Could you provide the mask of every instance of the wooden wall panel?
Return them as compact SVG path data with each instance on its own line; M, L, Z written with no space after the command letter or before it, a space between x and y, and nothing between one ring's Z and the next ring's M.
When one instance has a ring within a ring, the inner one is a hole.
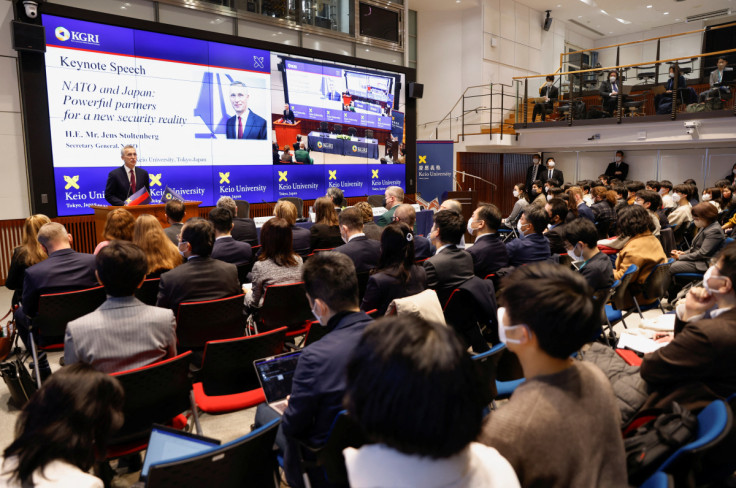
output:
M478 176L496 184L496 189L491 185L481 182L476 182L474 188L471 178L466 177L464 186L461 177L458 177L465 190L475 189L478 193L478 202L487 202L495 204L504 216L508 215L511 211L515 202L512 192L515 184L524 181L527 167L531 164L531 155L525 154L512 154L478 153L460 152L457 156L457 170Z

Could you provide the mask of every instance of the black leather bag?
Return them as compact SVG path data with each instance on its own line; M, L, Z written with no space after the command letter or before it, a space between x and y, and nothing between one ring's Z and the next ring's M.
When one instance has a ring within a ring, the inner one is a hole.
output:
M19 409L25 405L32 394L38 389L36 384L32 379L25 365L17 356L15 359L0 363L0 374L8 388L11 396L11 402Z

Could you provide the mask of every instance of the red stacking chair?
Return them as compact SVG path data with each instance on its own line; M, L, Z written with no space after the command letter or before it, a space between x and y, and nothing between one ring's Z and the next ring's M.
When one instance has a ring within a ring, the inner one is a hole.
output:
M233 411L248 408L264 401L265 397L252 362L256 360L279 354L283 351L287 327L242 338L208 341L205 347L201 367L195 374L193 389L195 402L203 412L216 413Z
M157 301L158 291L160 283L160 278L152 278L150 279L146 279L141 287L136 290L135 294L136 298L145 304L152 306L155 306Z
M263 332L286 326L288 330L286 336L291 337L304 334L308 331L309 324L315 319L306 296L306 292L303 281L295 283L271 285L265 288L262 306L255 311L255 319L257 332Z
M208 341L240 337L244 336L245 328L244 303L244 295L240 294L232 297L205 301L180 303L177 315L177 338L179 351L194 350L202 350Z

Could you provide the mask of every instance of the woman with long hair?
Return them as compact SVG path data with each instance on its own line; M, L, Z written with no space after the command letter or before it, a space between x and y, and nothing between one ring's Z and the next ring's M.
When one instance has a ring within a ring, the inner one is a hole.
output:
M103 488L103 481L87 473L104 450L109 436L122 425L124 392L118 380L83 363L78 363L63 368L51 376L26 404L16 422L16 439L5 449L0 476L0 484L12 488L31 486L38 488L66 487L85 488Z
M617 195L615 191L609 190L602 186L596 186L591 191L594 203L591 207L599 233L599 238L603 239L610 235L610 231L615 230L616 217L615 210L617 202ZM600 235L602 233L607 235Z
M261 304L263 295L267 286L276 284L293 283L301 281L302 258L293 251L292 244L292 229L288 222L282 218L274 217L265 222L261 230L260 240L261 244L261 253L252 270L252 287L245 297L245 304L250 307L256 307Z
M338 217L331 198L329 197L321 197L316 200L314 205L315 217L315 223L310 229L310 248L313 252L316 249L332 249L343 244L343 242L340 234Z
M47 255L44 249L37 240L38 231L43 225L51 222L49 218L42 214L35 214L25 219L22 234L22 241L20 246L15 248L13 254L7 276L5 286L9 289L14 290L11 305L14 306L20 303L22 296L22 291L25 274L26 269L46 259Z
M308 255L310 251L310 230L297 226L296 222L298 215L297 207L291 202L287 200L280 200L275 204L273 215L279 218L285 219L292 229L292 243L294 251L303 256Z
M515 228L523 210L529 203L529 198L526 192L526 188L524 183L517 183L513 188L513 195L516 200L513 207L512 211L509 216L502 221L508 228Z
M105 224L103 232L105 239L97 245L94 251L95 255L113 239L132 241L133 236L133 230L135 219L133 215L127 209L121 208L117 208L108 214Z
M384 315L392 300L420 293L426 289L426 276L424 268L415 264L414 253L414 236L412 230L407 224L400 222L394 222L385 227L381 236L381 253L378 264L369 278L361 307L365 311L377 310L379 315Z
M182 263L182 258L177 248L166 235L160 223L154 216L146 214L142 214L135 220L133 235L133 243L140 247L145 253L148 265L146 278L155 278L160 276L164 272L174 268Z

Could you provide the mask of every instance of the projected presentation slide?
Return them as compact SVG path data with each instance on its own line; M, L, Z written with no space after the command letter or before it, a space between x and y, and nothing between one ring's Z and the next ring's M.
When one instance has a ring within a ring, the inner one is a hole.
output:
M286 81L286 88L289 104L297 117L313 120L376 129L391 130L391 113L394 107L394 97L395 78L329 64L308 62L284 57L283 64Z
M252 202L274 201L287 195L309 199L323 196L329 186L340 186L348 197L380 193L389 185L405 186L404 165L379 165L379 140L316 133L298 123L303 116L295 112L294 134L284 130L283 113L289 98L284 92L281 72L272 63L285 55L262 50L46 15L42 16L48 45L45 57L53 161L58 215L90 214L90 204L108 205L103 196L108 173L121 165L120 150L129 143L137 148L138 164L149 172L152 203L160 202L167 185L186 199L212 205L223 195ZM355 114L371 115L368 105L392 109L394 79L341 69L342 92L354 93ZM376 129L391 130L391 117L379 129L378 114L376 119L357 119ZM276 134L289 135L288 144L282 144ZM343 101L338 96L336 107L342 111ZM306 147L300 155L299 137ZM284 157L284 145L290 146Z

